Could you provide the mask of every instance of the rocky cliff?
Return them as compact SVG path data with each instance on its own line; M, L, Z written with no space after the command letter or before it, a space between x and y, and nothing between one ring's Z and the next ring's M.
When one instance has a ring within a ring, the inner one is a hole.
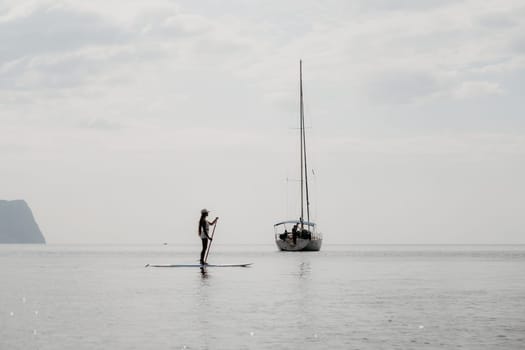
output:
M20 244L24 243L41 244L45 244L45 239L40 230L34 218L31 210L24 200L14 200L12 201L0 200L0 243L9 243Z

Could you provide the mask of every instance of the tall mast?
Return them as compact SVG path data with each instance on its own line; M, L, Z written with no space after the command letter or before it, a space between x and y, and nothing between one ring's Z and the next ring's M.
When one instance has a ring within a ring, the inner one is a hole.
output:
M304 213L304 184L303 180L304 176L303 160L304 146L304 131L303 133L304 127L303 99L302 76L302 60L300 60L300 163L301 185L301 214L300 218L301 226L301 231L304 227L303 223Z
M305 187L306 197L307 220L309 222L310 222L310 218L309 205L310 205L309 198L308 177L307 159L306 146L305 122L304 119L304 110L303 99L301 99L302 111L302 128L303 138L302 136L303 144L304 166Z

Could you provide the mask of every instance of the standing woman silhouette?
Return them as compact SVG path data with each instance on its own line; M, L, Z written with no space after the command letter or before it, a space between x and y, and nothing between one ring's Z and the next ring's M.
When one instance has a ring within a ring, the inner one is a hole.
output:
M206 252L208 245L208 240L213 240L209 235L209 226L217 223L218 217L215 218L214 221L210 222L207 221L206 218L210 212L206 209L201 209L201 216L199 222L199 228L198 233L201 239L202 243L202 248L200 256L200 264L205 265L207 264L204 260Z

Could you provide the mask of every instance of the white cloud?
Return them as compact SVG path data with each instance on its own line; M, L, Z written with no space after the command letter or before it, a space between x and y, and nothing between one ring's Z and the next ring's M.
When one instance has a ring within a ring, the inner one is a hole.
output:
M330 7L306 2L303 11L292 17L291 7L265 7L264 15L273 19L258 18L254 11L246 18L222 15L213 17L208 14L187 12L186 7L174 6L161 1L156 4L136 6L126 10L127 21L113 20L119 2L112 2L115 11L101 11L102 6L84 6L72 2L65 6L40 6L2 23L5 39L4 58L17 59L16 70L7 72L1 86L21 88L32 86L40 88L91 84L98 76L111 75L117 72L139 71L146 65L164 65L169 61L178 66L214 65L214 69L228 69L237 77L256 81L267 93L271 101L271 95L283 95L283 85L297 74L289 68L301 57L305 58L310 78L350 82L357 93L362 91L361 86L374 86L368 97L374 97L377 103L408 102L420 101L420 96L432 95L437 88L442 96L456 94L457 87L472 80L485 80L471 74L480 75L495 64L501 69L512 70L520 59L512 51L519 51L521 34L519 22L510 5L506 8L500 4L498 12L490 11L488 7L473 7L470 2L453 2L379 1L361 3L357 8L336 2L333 8L341 11L330 12ZM290 21L302 22L294 35L273 37L289 26ZM38 56L47 56L64 63L55 65L38 63ZM90 52L110 52L108 57L93 57ZM14 40L13 34L25 36L23 40ZM396 81L405 86L392 89ZM374 12L358 12L367 7ZM443 77L453 77L451 81L443 82ZM494 29L491 33L485 31L487 26ZM57 67L64 67L63 71L57 73ZM34 63L24 67L23 62ZM43 27L52 28L42 32Z
M366 96L388 103L400 104L407 103L412 103L430 96L437 93L440 88L437 81L431 73L421 72L406 70L404 71L380 73L373 79L364 92Z
M515 14L506 12L491 12L480 16L478 21L482 25L490 29L496 29L501 28L512 27L517 26L519 22L514 17Z
M494 95L500 95L504 94L504 91L498 83L489 82L485 81L467 81L462 83L453 93L456 98L465 99L482 97Z
M508 132L504 133L488 132L449 132L447 133L399 137L385 137L381 138L375 137L342 137L323 140L323 144L327 151L346 153L371 153L387 155L460 156L464 157L508 154L513 155L525 155L525 135Z
M110 23L99 16L89 13L83 13L71 8L55 6L43 6L24 16L12 18L8 21L0 22L0 40L2 44L0 51L0 64L25 57L34 57L41 54L61 52L67 52L93 45L111 45L126 40L126 33L120 28Z
M79 127L91 129L102 130L107 130L109 131L118 130L122 129L122 125L118 123L106 120L107 119L101 118L92 118L79 123Z

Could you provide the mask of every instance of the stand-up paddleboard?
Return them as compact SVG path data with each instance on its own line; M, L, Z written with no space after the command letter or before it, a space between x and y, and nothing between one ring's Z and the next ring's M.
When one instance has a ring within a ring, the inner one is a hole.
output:
M201 268L212 267L248 267L252 265L254 263L246 263L242 264L208 264L204 265L200 264L146 264L145 267L197 267Z

